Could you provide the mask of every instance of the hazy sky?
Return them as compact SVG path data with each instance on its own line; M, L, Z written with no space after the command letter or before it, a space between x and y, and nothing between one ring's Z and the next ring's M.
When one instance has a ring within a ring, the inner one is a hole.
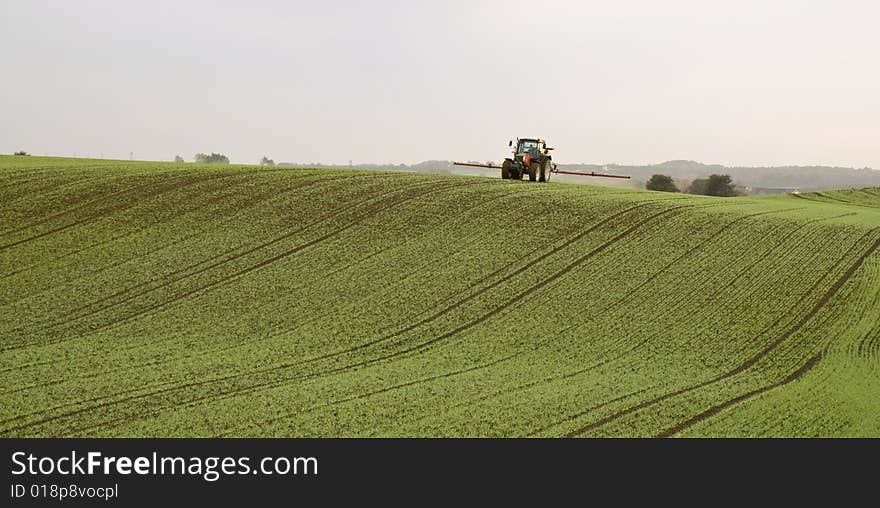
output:
M81 155L168 160L178 153L190 161L195 152L221 151L235 162L256 162L264 153L277 161L411 163L429 159L501 160L511 137L542 137L550 141L559 162L654 163L676 158L735 165L817 164L880 167L880 3L843 1L444 1L77 1L1 0L0 11L0 153L23 149L36 154Z

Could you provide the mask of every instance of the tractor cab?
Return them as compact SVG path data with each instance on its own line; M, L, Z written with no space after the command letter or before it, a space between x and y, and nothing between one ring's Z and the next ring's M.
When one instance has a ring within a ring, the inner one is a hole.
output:
M522 157L526 153L530 154L531 158L536 159L539 155L539 150L543 151L543 143L541 140L529 139L518 139L517 147L514 153L515 156Z

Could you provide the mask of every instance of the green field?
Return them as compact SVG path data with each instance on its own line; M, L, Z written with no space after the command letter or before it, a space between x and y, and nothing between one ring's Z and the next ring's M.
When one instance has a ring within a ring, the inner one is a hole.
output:
M713 198L568 184L532 184L483 178L344 170L241 167L0 156L0 377L0 436L880 436L880 188L757 198Z

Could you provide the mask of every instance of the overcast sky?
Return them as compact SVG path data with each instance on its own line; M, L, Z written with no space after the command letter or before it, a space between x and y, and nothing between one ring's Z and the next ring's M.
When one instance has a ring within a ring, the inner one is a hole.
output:
M223 151L235 162L255 162L264 154L278 161L410 163L428 159L501 160L507 151L507 140L515 136L547 138L560 162L655 163L677 158L732 165L815 164L880 167L880 3L844 1L443 1L77 1L1 0L0 17L0 152L71 155L167 160L179 154L190 161L195 152Z

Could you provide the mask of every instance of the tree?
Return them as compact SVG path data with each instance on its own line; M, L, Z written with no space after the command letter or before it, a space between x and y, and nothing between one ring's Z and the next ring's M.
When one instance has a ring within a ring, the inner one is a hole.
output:
M194 160L197 163L208 163L225 164L229 164L229 160L227 156L219 153L212 153L209 155L203 153L199 153L195 155Z
M694 194L723 197L731 197L737 195L736 189L730 176L726 174L720 175L716 174L712 174L707 178L700 178L693 180L687 191L690 194Z
M23 151L17 151L13 154L16 156L28 156L29 154L27 152Z
M725 174L723 175L713 174L709 176L706 191L706 195L724 197L731 197L737 195L735 187L730 176Z
M177 155L175 155L174 160L175 163L184 163L185 161L181 156Z
M687 192L688 194L705 195L708 184L708 179L704 178L697 178L692 181L688 187Z
M653 174L646 184L646 189L648 190L668 192L680 192L678 188L671 177L667 175L657 174Z
M259 164L262 166L275 166L275 162L271 159L266 156L263 156Z

